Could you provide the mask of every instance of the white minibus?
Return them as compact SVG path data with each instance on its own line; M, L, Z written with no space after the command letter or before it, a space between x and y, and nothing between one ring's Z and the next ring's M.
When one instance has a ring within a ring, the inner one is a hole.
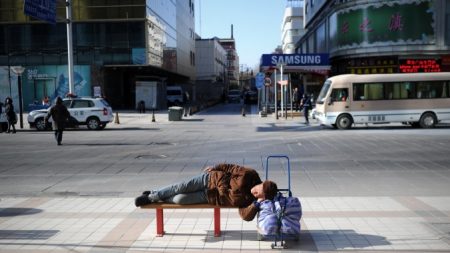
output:
M347 74L330 77L326 80L316 101L316 117L321 124L328 125L341 129L349 129L354 124L380 124L394 122L399 122L409 124L415 127L432 128L440 121L450 121L450 72L435 73L381 74L369 74L363 75Z

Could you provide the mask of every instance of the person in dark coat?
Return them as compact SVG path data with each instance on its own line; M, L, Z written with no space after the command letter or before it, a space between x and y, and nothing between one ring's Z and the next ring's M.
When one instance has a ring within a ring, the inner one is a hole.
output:
M305 123L308 124L309 124L309 112L312 108L311 98L305 93L304 92L301 102L301 107L303 108L303 112L305 119Z
M296 112L299 110L300 104L300 100L301 100L298 88L296 87L293 92L292 98L294 107Z
M55 105L50 108L48 113L45 118L46 125L47 123L49 118L52 117L52 127L55 132L55 138L57 142L57 145L62 145L62 138L65 125L65 123L69 120L70 116L70 114L66 107L62 102L62 101L61 97L57 97Z
M17 121L16 114L14 108L12 99L9 97L7 97L5 101L5 112L8 124L8 127L6 132L8 133L13 132L11 133L16 133L15 125ZM12 132L11 130L12 127Z
M267 198L271 200L277 195L278 189L276 183L268 180L262 182L258 174L254 169L234 164L218 164L218 165L206 167L203 173L188 180L167 186L155 191L146 191L140 196L135 199L135 206L141 206L161 201L166 203L185 204L208 204L227 207L238 207L241 218L247 221L253 220L259 210L259 203Z
M183 94L183 101L184 109L183 107L184 113L184 117L185 117L192 115L190 106L191 101L189 93L186 90Z
M3 111L2 112L3 106L4 105L0 100L0 115L1 115ZM0 133L3 133L3 124L0 123Z

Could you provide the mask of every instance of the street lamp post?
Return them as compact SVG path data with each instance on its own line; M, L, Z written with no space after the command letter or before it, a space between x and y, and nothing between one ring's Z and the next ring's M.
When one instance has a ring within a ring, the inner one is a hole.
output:
M22 82L21 78L23 71L24 73L25 68L21 66L15 66L11 67L12 71L17 75L18 79L18 86L19 104L19 116L20 128L23 129L23 110L22 91Z

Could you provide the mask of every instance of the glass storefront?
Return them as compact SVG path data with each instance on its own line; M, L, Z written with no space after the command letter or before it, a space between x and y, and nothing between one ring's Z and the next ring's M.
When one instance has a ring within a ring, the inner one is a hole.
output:
M111 22L109 23L75 23L73 27L74 64L133 64L133 57L137 57L135 52L141 52L141 55L145 50L145 43L144 22ZM58 24L54 26L43 24L29 24L25 25L5 25L1 26L0 35L0 55L9 55L9 57L0 57L0 65L12 65L16 64L27 65L40 65L51 64L58 65L67 63L67 52L66 29L64 24Z

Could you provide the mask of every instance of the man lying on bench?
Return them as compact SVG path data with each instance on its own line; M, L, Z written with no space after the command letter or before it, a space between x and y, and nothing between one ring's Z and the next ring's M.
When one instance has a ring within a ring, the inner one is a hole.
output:
M233 164L220 164L205 168L204 173L194 177L189 180L170 185L157 190L146 191L135 199L135 206L141 206L161 201L168 203L181 204L209 204L224 207L238 207L240 216L244 220L249 221L253 220L259 210L259 203L265 199L273 199L276 195L278 190L277 186L274 182L267 180L262 182L257 172L251 168Z

